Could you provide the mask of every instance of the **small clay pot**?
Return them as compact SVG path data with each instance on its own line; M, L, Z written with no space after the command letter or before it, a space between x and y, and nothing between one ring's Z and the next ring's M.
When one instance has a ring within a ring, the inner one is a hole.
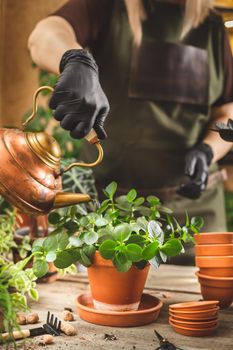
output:
M207 329L215 327L218 323L218 319L217 318L211 321L203 321L197 322L193 321L184 321L178 320L172 317L170 317L170 321L175 325L183 327L187 327L191 329Z
M191 328L178 326L171 321L169 319L169 322L170 324L177 333L187 336L200 337L205 336L209 336L214 334L217 328L217 324L215 327L207 329L193 329Z
M212 244L206 245L202 244L204 245L196 245L195 248L195 254L197 257L200 256L229 256L233 255L233 244Z
M200 273L202 274L211 276L216 277L233 277L233 256L197 256L195 259L196 267L197 265L200 269Z
M210 233L205 233L195 234L194 237L196 244L200 245L205 244L203 245L210 244L233 244L233 232L208 232Z
M216 317L218 313L219 307L216 307L212 309L193 311L180 311L176 310L175 312L171 311L170 312L171 316L183 317L195 320L195 319L197 320L201 319L206 318Z
M96 253L91 266L87 269L93 301L94 307L98 310L123 311L137 310L141 299L142 294L149 270L150 265L148 264L142 269L132 266L128 272L120 272L116 270L111 260L107 260L102 258L98 251Z
M172 304L169 306L169 310L174 312L174 314L177 310L184 311L191 311L204 310L209 309L216 308L219 302L214 300L212 301L199 301L187 302Z
M219 305L221 308L225 308L230 306L233 300L233 278L221 277L214 277L203 275L197 272L196 271L196 275L198 278L199 282L201 286L201 292L204 300L219 300Z

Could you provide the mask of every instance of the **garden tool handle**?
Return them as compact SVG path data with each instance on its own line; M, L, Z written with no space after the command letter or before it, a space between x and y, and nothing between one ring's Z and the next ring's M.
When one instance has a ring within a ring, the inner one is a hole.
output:
M12 338L13 336L13 339L18 340L25 338L30 337L30 330L26 329L24 330L18 331L14 331L11 333L3 333L1 336L2 340L5 341L6 341Z
M94 129L90 129L92 130L85 136L85 138L90 144L94 144L98 150L98 157L96 161L91 163L87 163L75 162L71 164L62 170L60 175L68 171L72 168L76 166L83 167L93 167L100 163L102 161L103 157L103 149L101 145L97 135ZM37 98L40 92L45 90L49 90L51 92L55 91L52 87L48 86L40 86L35 92L33 98L33 109L32 113L26 120L22 125L24 129L35 117L37 112Z

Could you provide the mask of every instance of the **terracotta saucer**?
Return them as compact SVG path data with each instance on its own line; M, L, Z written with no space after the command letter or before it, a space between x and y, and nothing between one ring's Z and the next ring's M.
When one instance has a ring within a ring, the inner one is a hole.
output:
M218 311L219 309L219 307L214 307L216 308L204 310L190 311L176 310L175 312L171 310L170 309L170 314L173 316L179 316L188 318L193 319L200 319L213 317L217 316Z
M200 320L199 322L195 321L186 321L176 320L175 318L171 317L168 319L175 325L181 327L186 327L192 329L207 329L215 327L218 323L218 319L217 319L210 321L204 321Z
M169 315L176 320L185 321L191 322L189 321L198 322L213 321L218 319L218 313L216 310L216 315L208 317L195 317L191 315L193 314L186 316L181 316L175 313L170 312Z
M200 337L205 336L209 336L214 334L218 326L217 325L214 327L207 329L191 329L187 327L183 327L175 325L174 323L169 320L169 322L170 324L177 333L187 336Z
M90 294L80 294L77 299L77 311L80 317L84 320L91 323L108 326L126 327L137 326L148 324L154 322L158 317L163 304L159 299L151 295L147 294L143 294L139 307L138 311L126 311L120 312L100 310L96 310L93 305L92 298Z
M216 307L219 303L219 301L212 300L210 301L198 301L179 303L173 304L169 306L169 310L173 311L174 313L176 310L185 311L194 311L212 309Z

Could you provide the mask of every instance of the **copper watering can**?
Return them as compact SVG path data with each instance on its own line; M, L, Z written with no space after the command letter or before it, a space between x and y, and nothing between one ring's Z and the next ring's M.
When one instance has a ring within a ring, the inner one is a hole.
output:
M91 197L87 194L62 192L62 185L61 176L73 167L77 166L84 167L93 167L101 162L103 158L103 150L97 137L93 129L86 137L87 141L97 147L98 151L98 158L95 162L87 164L85 163L72 163L66 168L61 170L60 164L61 152L60 146L52 136L44 132L24 132L23 130L15 129L0 128L0 148L1 152L0 161L0 194L9 202L22 211L34 215L41 215L46 214L52 210L55 209L90 201ZM33 99L33 111L31 115L23 124L23 128L36 116L37 108L37 96L43 90L48 90L53 91L53 87L43 86L36 90Z

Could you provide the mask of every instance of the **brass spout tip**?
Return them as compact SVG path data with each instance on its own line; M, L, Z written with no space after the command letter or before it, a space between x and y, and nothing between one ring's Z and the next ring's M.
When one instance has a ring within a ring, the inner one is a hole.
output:
M60 192L56 194L54 202L53 209L56 209L69 206L75 205L77 204L91 201L91 197L87 194L75 193L64 192Z

